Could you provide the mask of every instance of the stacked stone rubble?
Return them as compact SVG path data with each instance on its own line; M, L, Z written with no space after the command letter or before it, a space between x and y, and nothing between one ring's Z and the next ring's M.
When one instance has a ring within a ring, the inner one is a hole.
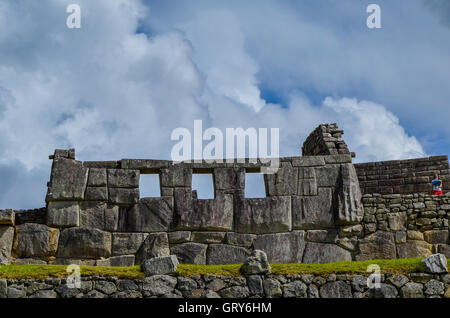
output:
M302 149L302 155L305 156L327 155L346 154L351 154L354 158L355 154L350 152L346 143L342 138L344 131L339 129L336 123L331 124L322 124L317 127L307 138L304 143Z

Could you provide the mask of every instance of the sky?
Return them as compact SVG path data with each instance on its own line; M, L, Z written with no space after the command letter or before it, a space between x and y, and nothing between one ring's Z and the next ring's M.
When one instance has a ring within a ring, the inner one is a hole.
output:
M344 139L356 155L355 162L403 159L450 153L450 89L450 2L446 0L346 0L194 0L151 1L147 0L59 0L0 0L0 208L29 209L43 206L52 163L47 157L57 148L75 148L78 160L119 160L123 158L170 159L171 150L176 142L170 139L173 130L179 127L193 128L194 120L203 120L203 128L280 128L280 156L301 155L301 145L310 132L319 124L336 122L345 132ZM367 29L367 5L375 3L381 7L381 29ZM81 7L81 29L69 29L65 23L69 14L65 9L74 2Z

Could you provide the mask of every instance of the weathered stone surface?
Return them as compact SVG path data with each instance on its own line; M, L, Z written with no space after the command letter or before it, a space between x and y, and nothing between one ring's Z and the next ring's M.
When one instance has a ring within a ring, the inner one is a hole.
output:
M47 209L47 225L53 227L61 227L59 228L69 227L80 226L80 214L78 202L74 201L63 201L61 202L49 202Z
M338 231L334 229L329 229L331 230L313 230L307 231L306 236L306 240L311 242L324 243L335 243L338 239Z
M437 248L438 253L445 255L448 258L450 258L450 245L446 244L439 244L438 243Z
M170 253L176 255L180 263L185 264L206 264L206 251L208 246L206 244L194 243L183 243L185 244L173 245L170 249Z
M148 234L144 233L112 233L112 255L116 256L121 255L125 255L136 254L143 242L147 238Z
M7 280L5 279L0 279L0 298L7 298Z
M245 170L240 168L213 168L214 182L214 188L217 190L229 190L244 189L245 177Z
M113 256L109 258L105 259L97 260L96 262L96 266L111 267L121 267L134 266L135 264L135 256L133 255L122 255L120 256Z
M108 186L111 188L135 188L139 187L139 183L140 175L139 170L121 169L108 169Z
M224 232L192 232L191 239L191 241L198 243L210 244L215 243L223 243L226 233Z
M139 196L140 196L138 188L109 188L109 199L111 203L116 204L135 204L139 202Z
M10 262L11 252L13 246L14 236L14 227L10 226L0 226L0 265L7 264L11 263Z
M323 166L325 165L325 161L323 156L303 156L301 157L297 157L297 158L293 160L292 165L295 167L308 167Z
M232 245L241 246L243 247L250 248L257 237L257 235L251 234L240 233L232 232L228 232L226 235L226 243Z
M396 258L396 247L393 234L388 232L378 231L375 233L370 235L364 239L360 240L359 247L359 251L360 253L356 255L356 260L385 259L392 259Z
M307 286L302 282L298 280L287 284L283 286L283 296L286 298L306 298L307 296Z
M106 187L90 187L88 186L86 190L85 196L85 200L88 201L108 201L108 188Z
M404 298L424 298L423 289L423 285L418 283L410 282L408 283L407 283L401 288L400 293L401 297Z
M447 230L430 230L432 231L427 231L423 232L425 241L431 244L445 244L449 243L449 231Z
M433 279L425 283L425 294L428 295L440 295L444 294L444 288L445 288L443 283L437 280Z
M404 275L395 275L388 278L388 282L395 286L396 288L400 288L408 282L410 280Z
M142 264L145 260L150 259L156 257L168 256L171 254L169 250L169 245L167 233L150 233L144 241L136 254L136 264Z
M90 228L78 227L76 228L72 228L64 229L61 233L57 256L63 258L92 258L97 259L110 257L111 253L111 246L112 244L111 233L96 229Z
M263 287L265 295L268 298L278 298L282 296L282 291L280 282L276 279L268 278L263 281Z
M274 263L300 263L302 260L303 254L305 247L305 231L294 231L289 233L282 233L261 235L254 241L254 248L260 250L264 251L267 255L269 262Z
M303 263L326 263L342 261L352 261L352 256L350 252L336 245L332 244L326 244L310 242L307 242L303 258Z
M26 291L23 286L15 285L10 285L12 286L8 286L7 291L8 298L25 298L26 296Z
M88 186L93 187L106 187L107 185L107 176L106 169L102 168L90 168L89 173L88 182Z
M84 298L105 298L106 296L102 293L96 290L93 290L89 292L82 297Z
M367 297L370 298L396 298L398 294L397 290L394 286L387 284L381 283L379 288L370 288L367 293Z
M66 258L56 258L55 262L54 260L54 265L69 265L73 264L83 266L95 266L96 264L96 260L94 259L84 259Z
M175 189L175 200L176 204L175 209L178 219L177 230L188 230L211 231L231 231L233 224L233 196L226 194L218 195L215 199L199 200L196 199L192 200L192 193L187 193L185 189Z
M140 199L138 204L128 211L126 215L126 230L133 232L155 232L168 231L172 228L173 212L173 197L159 197L157 198L148 198Z
M94 288L104 294L109 295L110 295L117 291L117 289L114 283L112 282L100 280L101 281L96 281L94 285Z
M47 264L47 262L40 259L28 258L18 258L14 260L13 264L18 265L43 265Z
M5 225L14 225L15 223L15 214L13 210L0 210L0 226Z
M399 258L410 258L425 257L431 255L432 245L429 244L423 241L407 241L406 243L402 244L397 244L397 254Z
M249 290L251 294L260 295L262 295L264 291L263 289L263 285L262 281L261 276L257 275L252 275L248 277L247 278L247 283Z
M55 292L62 298L72 298L76 296L80 291L78 288L68 288L70 287L66 284L62 284L55 288Z
M189 242L191 237L191 232L189 231L174 231L176 232L172 232L168 233L168 237L170 245L171 244L177 244Z
M251 256L246 259L244 263L240 268L239 272L244 276L257 275L264 275L271 272L271 270L266 253L260 250L254 250L251 255Z
M16 227L16 231L13 246L13 253L15 257L45 257L54 256L58 246L59 230L40 224L27 223Z
M83 200L88 178L88 169L83 167L82 162L69 159L59 158L55 158L53 162L50 181L50 185L48 189L47 198L48 201L58 200L56 201L65 200L73 201L78 200Z
M352 163L341 164L341 177L338 198L338 204L336 224L342 225L358 223L362 221L364 214L363 206L361 200L362 196L356 171Z
M232 287L231 287L223 289L217 293L223 298L245 298L249 296L249 291L247 287L238 286L234 286Z
M320 287L320 296L323 298L352 298L352 295L350 285L347 285L345 282L341 281L336 281L334 282L330 282Z
M389 228L393 231L405 231L406 229L407 217L406 213L387 213Z
M242 247L235 246L223 244L210 244L207 251L207 265L232 264L237 264L242 263L246 260L249 255L250 257L250 251Z
M422 232L416 231L407 231L407 239L410 240L424 240L424 234Z
M434 254L429 256L422 260L423 263L425 268L425 272L432 274L439 274L448 273L447 264L447 260L444 254Z
M315 229L324 229L334 227L334 211L332 199L332 190L329 188L319 188L317 196L310 196L306 197L292 196L292 225L293 229L306 229L310 230Z
M262 198L244 199L241 203L241 207L238 214L236 216L236 226L237 232L244 233L259 234L285 232L291 230L291 202L290 197L272 197Z
M160 179L161 187L190 187L192 184L192 168L188 165L181 163L171 165L169 169L160 169Z
M173 291L177 283L177 278L166 275L155 275L150 277L145 278L142 288L143 292L151 296L160 296L169 293Z
M327 166L315 168L315 172L317 181L317 185L320 187L337 187L338 184L341 171L339 166L333 166L327 165Z
M155 275L174 274L176 271L179 263L177 257L174 255L169 255L171 256L157 257L143 261L145 262L141 265L141 269L145 274L147 276Z
M286 166L279 168L277 173L273 174L269 174L265 175L268 193L269 196L282 196L293 195L297 194L297 173L298 169L290 166Z

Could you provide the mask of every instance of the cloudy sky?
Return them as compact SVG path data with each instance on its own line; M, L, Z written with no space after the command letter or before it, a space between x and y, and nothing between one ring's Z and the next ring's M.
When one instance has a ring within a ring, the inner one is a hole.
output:
M170 139L171 132L178 127L192 128L194 119L202 119L204 127L280 128L280 155L300 155L302 142L311 130L320 123L337 122L345 132L344 137L358 162L407 158L450 153L450 40L450 0L345 1L318 0L160 0L67 0L0 0L0 208L31 208L43 206L51 162L47 158L55 148L75 147L79 160L114 160L127 157L170 159L170 152L175 142ZM368 29L366 7L374 2L381 6L382 29ZM81 6L81 29L68 29L66 7L73 2Z

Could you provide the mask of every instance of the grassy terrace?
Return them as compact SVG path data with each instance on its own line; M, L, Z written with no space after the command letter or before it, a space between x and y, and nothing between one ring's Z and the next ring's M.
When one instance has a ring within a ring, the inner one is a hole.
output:
M337 274L366 274L367 267L371 264L375 264L379 265L382 273L400 273L423 272L423 266L421 262L421 258L414 258L412 259L376 260L353 262L349 261L325 264L304 264L300 263L290 264L271 264L273 274L277 275L286 274L306 274L327 275L332 273ZM63 265L8 265L0 267L0 278L13 279L43 279L51 277L64 278L70 274L66 272L67 266ZM239 276L239 269L242 264L224 265L194 265L180 264L178 268L177 274L183 276L206 275ZM124 267L103 267L81 266L81 276L114 276L120 278L143 278L144 274L140 270L140 266Z

